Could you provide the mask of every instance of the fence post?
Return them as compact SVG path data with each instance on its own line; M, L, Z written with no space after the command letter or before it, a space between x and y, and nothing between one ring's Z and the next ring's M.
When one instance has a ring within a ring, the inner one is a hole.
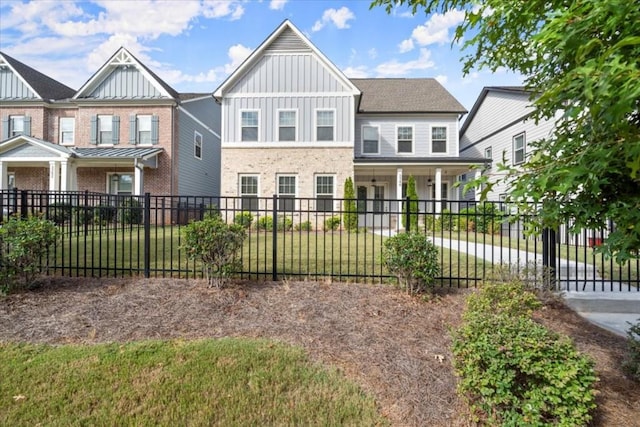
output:
M20 217L24 219L25 218L27 218L28 210L28 202L27 204L28 197L27 199L28 194L28 190L21 190L20 195L21 193L20 211L21 209Z
M150 193L146 192L144 195L144 260L144 277L149 279L150 275L150 216L151 218L150 209Z
M277 196L275 193L272 198L272 216L273 220L272 231L272 280L277 281L278 274L277 269L277 232L278 228L277 205Z
M406 195L404 209L405 207L405 233L409 233L411 229L411 221L410 217L411 213L410 200L409 196L407 196Z

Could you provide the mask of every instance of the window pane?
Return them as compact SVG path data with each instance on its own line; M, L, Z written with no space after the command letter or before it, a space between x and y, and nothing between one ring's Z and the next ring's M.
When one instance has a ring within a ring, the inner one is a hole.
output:
M244 211L257 211L258 209L258 200L257 196L243 196L241 200L241 209Z
M319 196L321 194L324 195L328 195L333 197L333 176L318 176L316 180L316 192Z
M295 195L296 180L296 176L280 176L279 179L278 194L286 194Z
M446 141L433 141L433 145L432 152L437 153L446 153L446 150L447 146Z
M432 140L446 140L446 127L433 127L432 130Z
M279 130L279 141L295 141L295 127L280 127Z
M316 138L319 141L334 141L334 111L316 111L316 117L317 133Z
M279 114L279 126L295 127L296 123L296 115L295 111L280 111Z
M241 113L242 121L242 126L253 126L257 127L258 125L258 112L256 111L244 111Z
M316 202L316 208L318 212L333 212L333 198L328 196L318 196Z
M399 127L398 130L398 140L412 140L412 130L414 130L410 127Z
M72 144L74 141L74 136L75 118L60 118L60 143L65 144Z
M333 127L318 127L317 132L317 140L320 141L333 141Z
M378 140L379 142L378 127L366 126L363 129L363 153L378 153Z
M257 127L243 127L242 130L242 141L257 141L258 131Z
M317 125L320 126L333 126L334 122L334 112L332 111L317 111Z
M241 190L240 188L241 195L245 195L252 194L257 196L258 190L258 178L255 176L242 176L241 179Z
M401 153L411 153L412 151L412 142L410 141L398 141L398 152Z
M23 133L24 131L24 116L11 116L10 119L10 126L11 136L15 136Z

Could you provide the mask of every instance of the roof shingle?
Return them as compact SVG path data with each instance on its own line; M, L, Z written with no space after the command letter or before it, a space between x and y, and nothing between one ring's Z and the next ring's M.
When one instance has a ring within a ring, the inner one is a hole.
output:
M57 81L13 58L4 53L0 53L9 64L33 89L44 101L53 100L61 100L71 98L75 94L75 90Z

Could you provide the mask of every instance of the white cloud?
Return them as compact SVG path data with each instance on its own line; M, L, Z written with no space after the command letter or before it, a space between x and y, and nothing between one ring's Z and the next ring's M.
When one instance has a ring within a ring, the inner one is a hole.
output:
M405 62L400 62L394 59L390 61L381 64L376 67L376 72L380 77L403 76L409 74L414 71L430 69L434 67L434 62L430 59L431 53L427 48L421 48L419 57L418 59Z
M337 10L332 8L325 10L321 19L315 22L314 26L312 28L312 32L316 32L320 30L329 23L333 23L338 29L345 29L350 27L348 23L349 20L355 19L355 16L351 10L344 6Z
M271 0L269 5L269 9L274 10L282 10L287 2L289 0Z
M358 66L354 67L350 66L343 70L343 73L349 78L365 78L369 76L369 74L366 66Z
M228 51L228 56L232 62L225 64L224 69L225 73L229 74L236 70L237 67L251 54L253 50L240 44L237 44L230 47Z
M230 15L231 20L238 20L244 13L244 9L241 4L241 1L237 0L216 0L212 1L208 1L202 2L202 8L203 16L211 19L222 18ZM187 3L183 1L179 1L176 3L182 4Z
M407 39L403 41L398 45L399 51L401 53L405 53L410 51L414 49L414 44L412 39Z
M465 16L465 12L458 10L452 10L442 14L433 14L425 24L417 26L412 32L411 40L421 46L427 46L433 44L444 44L451 40L449 30L462 22Z

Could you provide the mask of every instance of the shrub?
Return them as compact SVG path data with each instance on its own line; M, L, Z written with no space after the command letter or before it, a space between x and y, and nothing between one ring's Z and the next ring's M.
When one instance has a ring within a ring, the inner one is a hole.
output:
M343 218L342 217L344 228L348 231L357 231L358 227L358 216L356 204L354 186L351 177L349 177L345 180L344 189L344 198L345 200Z
M48 206L46 213L47 219L51 220L57 225L63 224L71 219L73 207L70 203L62 202L56 202Z
M425 216L424 224L427 231L451 231L455 230L456 223L454 219L454 215L449 210L445 209L439 215L431 213Z
M7 293L13 290L25 287L32 283L35 278L47 268L48 262L47 252L59 237L59 230L53 222L37 216L30 216L26 218L11 217L0 229L0 245L2 249L0 253L0 291Z
M110 223L115 221L117 215L117 211L116 207L109 205L100 205L96 207L95 206L93 216L95 221L101 223Z
M206 215L203 220L191 222L185 227L184 236L185 240L181 248L185 250L190 259L200 261L206 278L210 286L222 287L230 276L242 266L236 255L241 248L246 237L246 229L239 224L226 224L219 215Z
M234 219L234 223L239 225L246 229L250 228L251 225L253 221L253 216L250 212L244 211L235 215Z
M280 231L289 231L293 229L293 222L291 218L286 216L279 216L278 219L277 230Z
M428 290L433 286L434 279L440 272L437 247L430 242L424 235L413 232L396 234L385 241L383 247L383 264L388 268L389 272L397 276L399 285L410 294L414 294Z
M462 230L475 231L481 233L494 234L500 232L504 214L494 203L483 202L474 207L461 210L458 220L458 229Z
M259 217L257 224L258 229L261 230L268 231L272 231L273 229L273 218L270 216L264 216L260 218Z
M305 221L295 225L295 230L298 231L312 231L312 225L310 221Z
M597 380L591 360L577 352L570 340L546 329L531 318L531 314L540 304L535 297L520 284L486 284L479 292L470 296L461 327L453 335L454 368L459 377L458 390L469 401L472 411L484 415L487 425L587 425L592 418L591 413L596 406L594 384Z
M143 223L143 210L142 203L138 200L134 198L127 198L123 199L117 212L118 222L131 225Z
M94 208L87 206L79 207L74 208L73 212L73 216L75 220L79 224L85 225L89 224L93 221L94 213Z
M333 216L326 219L325 218L324 225L324 231L334 231L338 229L341 223L341 218L338 216Z
M407 182L407 192L406 196L409 199L408 206L406 200L403 204L402 213L402 222L405 228L408 226L405 223L407 219L407 215L409 215L409 229L412 231L418 231L418 195L417 195L415 178L411 175L410 175Z
M628 338L627 343L628 348L626 360L623 363L624 372L632 379L637 382L640 382L640 318L635 324L628 323L632 326L627 333Z

